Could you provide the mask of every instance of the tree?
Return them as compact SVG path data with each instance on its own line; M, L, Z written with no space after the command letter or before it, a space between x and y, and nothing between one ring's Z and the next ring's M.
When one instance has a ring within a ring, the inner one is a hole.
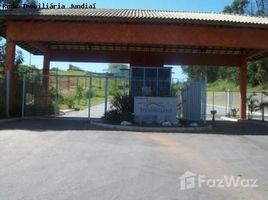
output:
M193 81L197 81L201 80L205 77L207 77L207 81L210 83L211 83L217 80L217 76L218 70L216 67L196 66L182 66L182 69L184 73L188 74L188 76L189 80Z
M268 14L268 0L255 0L252 4L253 7L255 2L255 9L252 8L253 12L255 12L255 15L262 16L267 16Z
M6 46L4 42L3 41L2 42L3 38L0 38L0 68L4 69L2 68L4 68L5 56L5 50ZM23 63L24 59L23 54L21 50L17 50L16 52L15 63L15 70Z
M37 6L38 2L37 0L26 0L26 4L30 6L30 7Z
M69 67L67 71L79 71L84 72L84 70L78 67L71 64L69 64Z
M1 4L2 3L6 4L10 7L8 8L17 8L21 7L22 3L22 0L2 0Z
M4 61L5 55L4 57L5 53L5 46L3 42L2 43L2 39L0 36L0 70L2 68L3 70L4 66Z
M29 6L34 7L32 6L37 6L38 2L37 0L24 0L26 1L20 0L0 0L0 4L2 4L3 3L8 5L8 9L13 8L13 9L15 8L19 8L23 6L23 4L27 4Z
M242 15L245 14L246 9L248 6L250 2L247 0L234 0L234 1L231 5L225 6L224 10L222 11L225 13L229 13L238 14Z
M234 0L234 2L230 5L225 7L223 12L227 13L242 14L246 14L258 16L267 16L268 14L268 0ZM259 86L263 87L267 86L268 78L268 58L264 58L254 62L250 62L248 66L248 83L252 86Z

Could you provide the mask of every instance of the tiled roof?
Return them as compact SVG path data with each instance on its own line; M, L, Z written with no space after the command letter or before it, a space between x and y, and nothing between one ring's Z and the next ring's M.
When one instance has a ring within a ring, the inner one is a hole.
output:
M267 27L268 25L268 17L257 17L237 15L232 14L214 13L188 12L167 11L153 10L126 9L125 9L14 9L10 10L0 10L0 18L3 17L7 18L12 17L30 17L34 19L34 16L39 17L44 17L50 19L56 20L62 17L68 17L69 20L76 20L78 16L80 20L91 20L95 18L102 19L110 19L133 20L144 21L167 22L190 22L211 23L236 24L259 25Z

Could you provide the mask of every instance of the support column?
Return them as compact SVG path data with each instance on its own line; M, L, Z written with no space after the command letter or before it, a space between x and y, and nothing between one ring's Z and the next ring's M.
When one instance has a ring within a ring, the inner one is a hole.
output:
M5 72L10 71L11 75L13 73L15 60L15 42L13 40L7 39L6 46L5 64Z
M240 69L240 118L242 119L246 119L246 110L247 92L247 60L243 58L241 62Z
M49 85L49 77L50 61L50 53L51 52L47 51L44 53L43 68L43 87L44 85L47 89Z
M15 62L15 53L16 45L14 41L9 39L7 39L6 44L6 51L4 69L5 73L9 72L10 75L8 79L7 79L9 87L6 87L7 90L10 90L8 91L6 91L6 95L8 95L9 96L5 99L9 100L6 103L6 117L9 117L13 112L15 106L14 103L14 74L13 74Z

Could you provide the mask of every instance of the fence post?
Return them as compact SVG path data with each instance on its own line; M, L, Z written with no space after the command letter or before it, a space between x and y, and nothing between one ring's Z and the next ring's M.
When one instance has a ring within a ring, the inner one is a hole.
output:
M25 74L23 74L23 78L22 93L22 110L21 117L24 118L25 108L25 90L26 82L26 78Z
M105 79L105 104L104 113L108 112L107 111L108 96L108 77L106 74Z
M225 116L227 116L228 112L228 110L227 105L228 107L227 103L228 99L227 101L227 91L225 91Z
M265 107L262 106L261 111L262 117L262 121L265 121ZM261 105L263 102L263 92L261 92Z
M6 116L7 118L10 117L10 108L9 110L10 104L9 105L10 101L10 71L7 71L6 74Z
M214 110L214 90L212 93L212 110Z
M227 92L227 116L229 114L230 110L230 89L228 89Z
M92 91L91 93L92 87L92 77L90 74L89 84L89 88L88 97L89 95L88 99L89 97L88 102L88 118L90 121L91 111L91 101Z
M57 115L58 103L58 69L56 72L56 81L55 85L56 83L55 88L55 94L56 92L55 97L55 102L54 111L55 117L54 115L55 119Z

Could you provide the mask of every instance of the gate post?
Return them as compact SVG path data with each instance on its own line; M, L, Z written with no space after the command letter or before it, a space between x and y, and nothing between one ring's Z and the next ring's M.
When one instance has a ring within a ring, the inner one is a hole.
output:
M5 87L6 91L6 108L5 113L6 111L6 116L7 118L10 117L10 80L11 82L10 77L10 71L8 71L10 70L6 71L6 76L5 80L6 88Z
M57 115L58 103L58 69L56 72L56 81L55 85L56 83L55 88L55 94L56 92L55 96L54 111L55 117L54 115L55 119Z
M246 113L247 107L246 108L247 96L247 61L246 59L242 59L241 65L240 68L240 118L242 119L246 119L247 111Z
M228 89L227 92L227 115L230 114L230 89Z
M22 110L21 117L24 118L25 106L25 92L26 78L25 74L23 74L23 79L22 94Z
M104 113L108 112L107 111L108 96L108 77L106 74L105 79L105 106Z
M91 93L92 87L92 77L90 74L89 84L89 88L88 97L89 95L88 99L89 97L88 102L88 118L90 121L91 109L91 101L92 91Z

